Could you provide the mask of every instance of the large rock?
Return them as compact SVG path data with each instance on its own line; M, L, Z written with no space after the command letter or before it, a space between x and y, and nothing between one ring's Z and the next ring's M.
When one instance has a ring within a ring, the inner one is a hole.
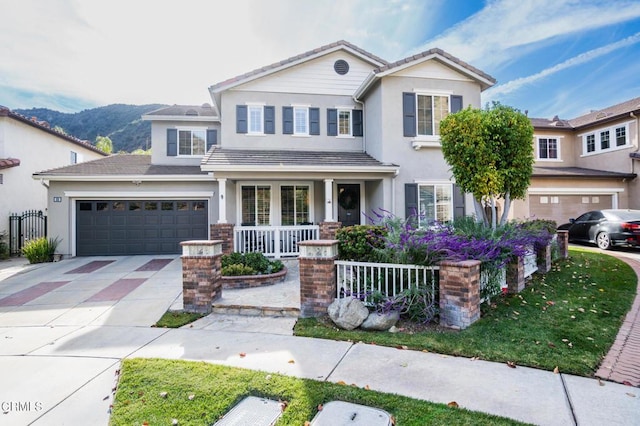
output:
M374 311L375 312L370 313L364 322L360 326L361 329L368 330L385 331L390 329L395 326L398 321L400 316L398 311L390 311L382 314Z
M339 299L335 299L328 308L328 314L332 321L339 327L348 330L352 330L360 326L368 316L369 312L361 300L350 298L341 298Z

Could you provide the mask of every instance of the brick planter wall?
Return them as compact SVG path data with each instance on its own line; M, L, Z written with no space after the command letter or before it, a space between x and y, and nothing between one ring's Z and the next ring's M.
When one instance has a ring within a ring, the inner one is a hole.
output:
M326 315L328 306L333 302L336 296L336 267L334 263L337 258L338 250L337 251L338 240L316 240L299 242L300 250L299 264L300 272L300 303L301 311L300 316L304 318L311 317L318 317Z
M221 241L187 241L180 243L183 249L182 262L183 296L183 310L187 312L209 314L212 310L212 302L222 296L221 265Z
M508 293L512 294L519 293L525 288L524 263L524 258L518 257L507 264L506 279L507 283Z
M565 259L569 257L568 250L569 246L568 235L568 231L564 230L558 230L557 233L557 240L560 258Z
M446 327L458 329L465 329L480 318L480 261L469 260L460 262L444 261L439 264L439 290L440 324Z
M229 276L221 276L222 286L225 289L235 289L250 288L273 285L284 281L288 270L285 268L277 273L261 275Z
M222 241L222 254L229 254L233 252L234 245L233 232L234 224L214 224L210 226L210 240L218 240Z
M541 274L547 274L551 269L552 262L551 255L551 244L548 244L542 247L538 246L535 247L536 252L537 266L537 272Z

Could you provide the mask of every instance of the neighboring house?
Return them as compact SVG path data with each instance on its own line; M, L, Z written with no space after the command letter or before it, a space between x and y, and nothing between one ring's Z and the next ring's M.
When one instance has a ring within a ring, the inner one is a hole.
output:
M339 41L211 86L212 105L167 107L142 116L152 122L152 156L117 155L83 164L36 173L33 177L49 184L50 235L63 238L59 250L66 255L85 255L178 253L180 240L233 237L236 250L260 250L275 256L297 253L296 241L318 237L338 221L344 225L368 223L367 214L380 207L401 217L419 211L425 220L447 220L466 214L465 202L469 200L456 187L439 146L439 123L446 115L469 105L479 109L481 92L496 83L492 77L441 50L435 48L391 64L347 42ZM52 203L53 196L62 198L62 203Z
M26 210L37 210L47 214L48 203L46 182L32 179L32 174L42 170L66 166L88 160L102 158L107 155L87 142L51 129L48 123L25 117L4 107L0 107L0 232L8 232L10 213L21 213Z
M555 220L559 225L588 211L609 208L625 208L640 209L640 186L636 175L640 166L639 141L640 97L569 120L531 118L534 129L534 145L535 165L527 196L524 201L517 200L513 205L514 217L520 218L535 217Z

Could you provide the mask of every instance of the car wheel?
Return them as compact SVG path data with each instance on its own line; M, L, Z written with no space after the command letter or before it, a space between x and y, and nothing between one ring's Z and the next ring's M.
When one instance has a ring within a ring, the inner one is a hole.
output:
M609 236L606 232L601 232L597 234L596 239L596 243L599 248L604 250L608 250L611 246L611 242Z

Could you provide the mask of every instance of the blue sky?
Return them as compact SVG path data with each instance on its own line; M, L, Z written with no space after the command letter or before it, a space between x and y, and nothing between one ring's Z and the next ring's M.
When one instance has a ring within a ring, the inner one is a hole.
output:
M0 0L0 104L12 108L46 107L69 112L115 103L199 104L210 101L207 89L212 84L334 41L344 39L390 62L436 46L493 76L499 83L483 93L483 103L495 100L529 112L529 116L570 118L640 96L640 0L425 0L421 1L337 0L217 0L113 0L105 1L75 0Z

